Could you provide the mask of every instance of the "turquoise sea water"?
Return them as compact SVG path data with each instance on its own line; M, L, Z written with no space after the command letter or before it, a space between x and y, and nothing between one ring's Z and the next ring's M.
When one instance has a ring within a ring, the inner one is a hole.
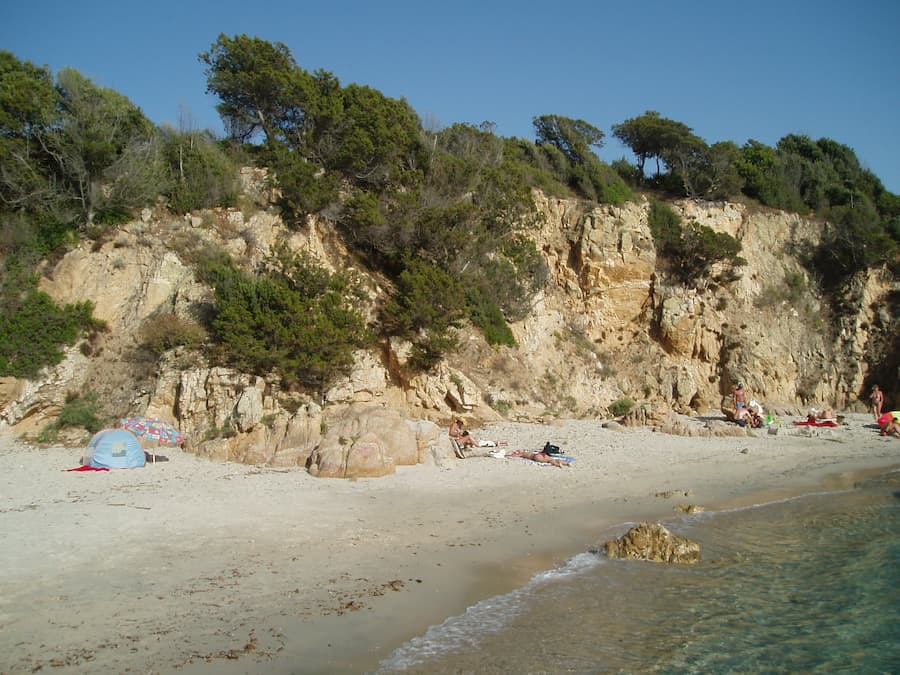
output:
M816 494L737 510L686 516L666 522L668 529L701 543L703 562L693 567L633 561L611 560L587 551L574 557L562 567L538 575L527 586L509 594L485 600L400 647L381 664L379 672L452 673L590 673L607 672L712 673L900 673L900 475L895 473L867 481L852 490ZM629 523L598 537L598 542L624 533Z

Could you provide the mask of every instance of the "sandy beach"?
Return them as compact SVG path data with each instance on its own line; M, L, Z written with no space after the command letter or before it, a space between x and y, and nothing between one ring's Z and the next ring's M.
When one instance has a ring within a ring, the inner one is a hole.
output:
M375 479L339 480L314 478L303 471L211 462L174 448L161 450L168 460L138 469L103 472L70 472L82 455L78 448L35 448L16 441L7 430L0 439L0 672L156 673L366 672L408 639L479 600L518 587L534 574L595 546L630 522L666 519L688 504L715 510L852 484L860 474L900 465L900 440L880 438L869 415L848 415L840 428L796 428L788 417L774 435L760 429L745 437L668 436L648 428L609 430L593 419L539 424L502 423L476 430L478 437L507 442L506 449L540 449L548 440L576 459L569 468L551 467L520 459L480 457L398 469L396 475Z

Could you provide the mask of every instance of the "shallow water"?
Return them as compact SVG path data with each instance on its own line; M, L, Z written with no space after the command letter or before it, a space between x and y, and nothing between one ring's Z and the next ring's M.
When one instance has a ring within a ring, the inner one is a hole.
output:
M379 672L478 673L589 673L605 672L718 673L900 673L900 487L894 474L851 490L816 494L737 510L688 516L666 522L668 529L701 543L703 562L695 566L665 565L634 561L610 560L587 551L574 557L562 567L542 573L516 592L485 600L400 647L381 664ZM599 538L598 542L624 533L627 524Z

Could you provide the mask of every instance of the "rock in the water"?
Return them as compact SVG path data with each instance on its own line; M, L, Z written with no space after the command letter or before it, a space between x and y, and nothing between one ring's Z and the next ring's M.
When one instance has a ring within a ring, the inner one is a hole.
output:
M705 511L704 507L700 505L690 504L680 504L673 508L677 512L691 515L692 514L700 513Z
M694 564L700 561L700 545L678 535L674 535L660 524L640 523L618 539L606 541L604 547L607 556L611 558L631 558L659 562Z

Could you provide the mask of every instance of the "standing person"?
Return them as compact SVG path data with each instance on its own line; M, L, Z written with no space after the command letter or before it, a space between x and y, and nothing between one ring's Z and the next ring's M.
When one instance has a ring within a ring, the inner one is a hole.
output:
M735 417L738 417L737 413L739 409L746 408L747 404L746 392L743 383L739 382L733 391L733 405L735 412Z
M876 420L882 415L882 408L884 401L884 395L878 384L873 385L870 397L873 415Z

